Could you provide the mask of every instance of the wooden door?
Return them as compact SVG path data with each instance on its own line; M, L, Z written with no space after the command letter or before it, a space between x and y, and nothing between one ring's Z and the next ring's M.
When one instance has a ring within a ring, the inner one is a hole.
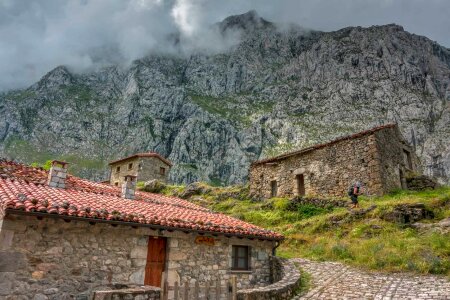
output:
M157 287L161 287L162 274L164 270L165 266L166 252L166 239L159 237L160 238L149 237L148 246L147 259L145 271L145 275L144 284L153 286Z
M305 194L305 193L304 175L300 174L296 176L297 182L297 194L300 196L304 196Z

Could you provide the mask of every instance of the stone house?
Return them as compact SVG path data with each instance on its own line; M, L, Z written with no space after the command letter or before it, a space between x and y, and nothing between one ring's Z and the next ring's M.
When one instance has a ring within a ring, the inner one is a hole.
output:
M134 191L136 184L136 176L126 176L122 188L89 181L67 174L67 163L54 161L50 171L0 159L0 299L86 299L93 291L117 285L138 285L159 286L166 280L173 286L174 282L193 282L218 281L225 285L231 276L237 275L238 288L262 287L270 283L271 273L269 261L283 237L279 234L228 216L211 211L182 199L138 191Z
M120 186L124 183L124 179L126 175L131 175L136 176L138 181L146 181L156 179L163 182L167 182L168 176L172 163L168 160L157 153L153 152L148 152L146 153L139 153L120 159L113 161L109 163L110 169L110 178L109 182L111 185Z
M346 196L349 186L354 182L358 180L363 183L365 193L369 195L381 195L394 189L406 188L405 176L410 172L419 172L420 168L418 159L412 147L405 142L396 124L387 124L351 135L339 138L330 142L316 145L300 150L253 162L250 168L250 190L253 195L260 198L301 196L305 195L322 197L333 196L339 197Z

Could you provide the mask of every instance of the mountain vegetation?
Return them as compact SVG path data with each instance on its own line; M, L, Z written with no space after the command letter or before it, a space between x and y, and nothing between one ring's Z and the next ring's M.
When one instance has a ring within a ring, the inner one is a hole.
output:
M243 183L247 178L249 164L254 160L286 150L303 147L385 123L397 122L406 138L415 148L422 160L425 172L447 183L450 172L450 50L424 37L408 33L400 26L391 24L366 28L350 27L332 32L306 30L298 26L279 26L263 19L253 12L227 18L215 26L224 37L230 32L240 34L238 42L220 51L199 50L189 54L176 52L154 53L135 61L128 67L112 65L79 75L66 66L57 67L27 89L6 92L0 95L0 156L27 162L45 163L50 158L66 159L72 164L77 175L96 180L107 178L107 161L138 152L155 151L175 162L169 178L176 183L203 181L225 184Z

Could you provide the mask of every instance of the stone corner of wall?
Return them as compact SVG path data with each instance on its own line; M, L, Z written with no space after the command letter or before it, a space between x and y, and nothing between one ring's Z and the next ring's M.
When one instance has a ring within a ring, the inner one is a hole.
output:
M284 299L291 299L300 284L301 277L300 272L292 261L276 257L272 257L271 261L272 275L275 282L267 286L257 288L240 290L237 291L237 300L253 300L275 299L279 300Z
M161 290L159 287L147 286L138 286L130 285L129 287L118 289L101 290L93 291L90 299L97 300L107 300L114 299L121 300L119 299L128 300L134 299L139 300L159 300L161 296Z

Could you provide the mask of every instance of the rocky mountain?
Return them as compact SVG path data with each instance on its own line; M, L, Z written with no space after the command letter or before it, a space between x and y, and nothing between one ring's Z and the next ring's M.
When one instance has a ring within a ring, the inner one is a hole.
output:
M388 122L398 122L405 138L414 145L427 173L448 182L450 167L450 50L424 37L408 33L399 25L372 26L368 28L351 27L332 32L308 31L296 26L279 26L263 19L253 11L242 15L232 16L217 24L221 34L239 31L240 41L233 46L218 53L199 51L190 55L155 53L136 61L129 67L110 66L83 74L77 74L63 66L57 67L28 89L0 94L0 155L28 162L40 162L57 157L72 162L72 171L86 177L103 180L107 175L107 161L140 151L158 151L176 164L169 175L177 183L203 180L215 183L236 183L246 181L249 163L261 157L327 140Z

